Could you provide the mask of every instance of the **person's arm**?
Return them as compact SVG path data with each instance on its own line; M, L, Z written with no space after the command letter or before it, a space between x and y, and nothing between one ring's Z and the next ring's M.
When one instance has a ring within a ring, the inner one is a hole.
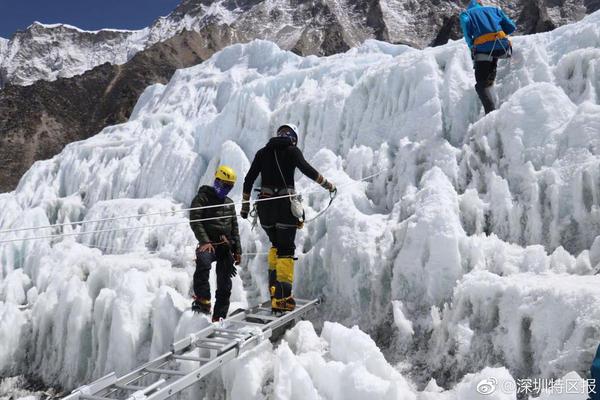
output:
M501 18L500 24L504 32L508 35L512 34L516 29L516 24L500 9L498 9L500 14Z
M261 169L261 156L262 152L260 149L256 154L251 165L249 170L245 177L243 187L243 192L244 196L248 194L248 199L249 199L254 183L260 173Z
M330 191L335 191L335 186L321 175L319 172L306 161L300 149L294 147L293 149L294 153L293 153L296 163L296 167L305 175L319 184L324 188Z
M472 34L469 28L470 27L470 23L468 14L466 12L462 12L460 15L460 23L464 38L466 43L470 49L473 47L474 41Z
M293 157L295 162L295 166L305 175L314 181L318 181L319 177L321 176L318 171L307 162L304 157L300 149L296 147L293 147L292 150Z
M262 149L256 153L250 168L244 179L242 199L242 205L240 215L244 219L248 218L249 213L250 209L250 200L252 188L256 179L260 173L261 169L261 159Z
M210 243L210 239L204 227L203 222L190 222L190 225L193 232L200 245ZM207 205L207 199L203 194L198 194L193 200L190 208L194 208L203 207ZM202 219L204 215L204 210L200 209L201 210L190 210L189 217L190 221Z

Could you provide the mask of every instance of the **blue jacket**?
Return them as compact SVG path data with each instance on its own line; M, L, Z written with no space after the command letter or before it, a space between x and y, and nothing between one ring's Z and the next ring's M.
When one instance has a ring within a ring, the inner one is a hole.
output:
M469 48L473 48L475 40L479 37L486 34L502 31L508 36L516 30L516 25L501 9L494 7L481 6L477 0L472 0L467 9L460 14L460 21L465 40ZM507 49L510 44L509 39L500 39L496 42L493 40L476 46L476 52L481 53L489 53L495 50Z

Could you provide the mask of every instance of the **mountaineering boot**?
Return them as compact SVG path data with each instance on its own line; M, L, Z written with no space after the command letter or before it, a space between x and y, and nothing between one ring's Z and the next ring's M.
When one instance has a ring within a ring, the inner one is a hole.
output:
M206 314L210 314L211 308L211 303L210 299L204 299L194 296L193 295L192 310L193 312Z
M277 253L277 249L275 247L271 247L268 253L268 268L269 290L271 298L272 300L273 296L273 292L272 288L274 287L276 280Z
M291 296L287 297L281 299L273 298L271 302L271 306L272 312L280 312L293 311L295 308L296 304L294 298Z
M275 284L271 288L271 296L272 294L271 307L273 312L293 311L295 308L295 301L292 296L292 288L294 268L294 259L290 257L277 258L276 273L277 272Z

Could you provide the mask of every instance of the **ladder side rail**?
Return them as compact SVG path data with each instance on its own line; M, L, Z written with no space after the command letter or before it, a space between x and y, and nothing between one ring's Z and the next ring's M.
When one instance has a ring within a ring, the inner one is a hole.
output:
M239 332L240 338L232 337L230 343L222 347L216 357L202 365L197 369L171 382L163 388L158 388L165 381L159 379L141 391L145 393L157 389L155 393L149 396L148 400L159 400L168 398L196 382L206 375L237 356L249 346L257 344L270 337L273 331L294 320L298 319L313 309L320 303L320 299L308 300L300 300L301 306L295 310L279 317L266 324L259 324L244 320L248 316L254 317L252 309L235 315L225 320L239 325L260 327L262 333L258 335L251 332ZM209 336L214 333L218 335L219 328L213 324L170 345L172 350L144 364L133 371L118 379L113 372L95 381L91 384L79 387L63 399L68 400L80 400L83 396L88 398L95 397L103 397L112 394L135 381L149 375L150 370L159 369L167 363L174 360L176 355L182 355L199 346L203 339L210 341ZM270 316L269 320L275 318Z
M128 385L151 374L146 368L159 368L172 360L173 352L168 352L140 366L133 371L119 378L111 385L96 392L96 394L101 394L106 397L117 391L124 390L118 386L124 385Z
M236 358L237 355L235 351L229 350L210 361L202 365L198 368L190 372L178 379L171 382L151 395L147 396L146 400L164 400L178 393L199 381L204 377L224 364Z
M111 372L88 385L84 385L77 388L78 389L73 390L71 394L64 397L63 400L79 400L82 395L94 395L98 392L114 384L117 380L115 372Z
M247 338L233 341L231 347L224 351L215 358L207 362L179 379L172 381L167 385L146 398L145 400L164 400L178 393L192 385L223 365L236 358L241 352L245 351L267 339L271 336L271 330L264 331L259 335L251 335Z

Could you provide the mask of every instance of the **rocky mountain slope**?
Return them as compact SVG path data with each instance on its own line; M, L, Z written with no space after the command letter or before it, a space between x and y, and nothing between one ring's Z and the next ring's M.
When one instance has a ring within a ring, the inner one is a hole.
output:
M145 88L154 83L167 83L176 69L194 65L206 59L210 51L200 45L203 41L196 32L185 31L178 35L137 54L128 62L122 65L103 64L81 75L70 78L63 78L50 82L41 80L29 86L9 85L0 91L0 162L3 166L0 176L0 191L8 191L14 188L25 171L37 160L50 158L61 151L68 143L92 136L107 126L123 122L127 120L139 96Z

